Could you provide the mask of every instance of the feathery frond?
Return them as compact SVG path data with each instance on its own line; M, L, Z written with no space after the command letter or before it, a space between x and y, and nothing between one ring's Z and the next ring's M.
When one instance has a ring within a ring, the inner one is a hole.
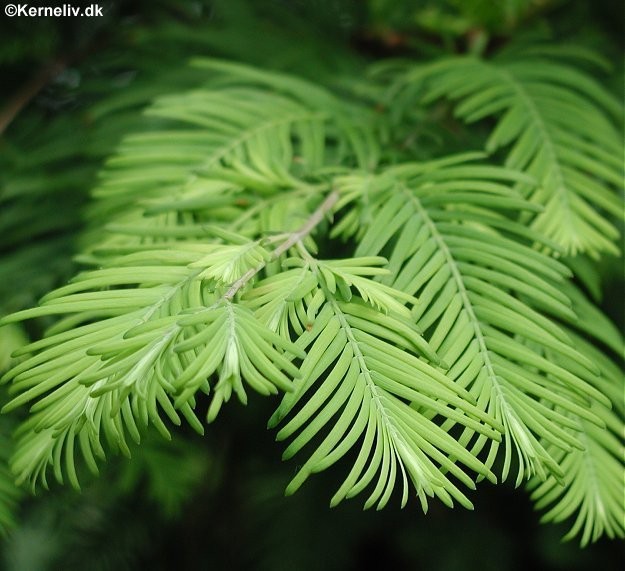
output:
M621 125L623 117L622 105L590 75L571 65L570 59L587 62L594 60L580 50L555 50L537 46L523 54L510 50L489 61L467 56L449 58L408 69L400 78L394 89L422 85L423 98L427 103L443 97L453 101L455 115L470 124L493 117L497 122L486 143L488 153L507 148L505 166L526 172L535 177L538 185L522 187L529 202L544 206L543 210L525 216L532 228L559 244L567 254L587 253L595 257L604 252L619 254L615 242L620 235L611 218L623 216L623 139L614 123L614 117Z
M579 351L599 365L603 376L595 384L605 395L609 396L613 410L597 403L593 404L594 413L602 420L606 428L602 428L568 411L561 411L576 423L572 430L583 445L583 449L577 449L566 452L546 443L547 448L563 468L563 483L549 477L544 481L534 479L528 484L536 509L546 510L540 521L547 522L560 522L574 518L573 526L563 539L569 540L578 535L582 546L596 541L603 535L613 538L625 536L625 506L622 501L625 496L625 482L623 478L625 471L625 430L623 398L625 387L623 372L589 343L579 335L569 332Z
M408 478L413 483L423 508L427 512L427 496L436 496L451 507L454 499L466 507L472 507L471 503L448 477L440 472L441 465L466 486L474 488L473 480L455 464L456 459L481 475L495 479L491 472L448 434L410 404L416 404L430 408L445 418L451 418L491 438L499 438L499 433L488 426L493 421L471 403L471 398L431 365L412 354L422 352L429 358L438 360L420 339L419 332L403 314L384 313L348 295L348 300L322 276L332 275L323 264L315 264L322 286L319 290L324 301L311 329L300 336L297 344L309 350L293 392L287 395L269 423L270 427L290 416L289 420L276 436L278 440L289 438L301 429L284 453L283 458L290 458L315 438L322 429L328 432L287 488L287 494L293 493L311 473L326 469L360 442L358 456L349 474L332 499L332 505L361 492L373 481L374 487L364 508L377 504L379 510L388 502L400 473L403 487L402 506L408 501ZM368 299L385 296L392 289L364 280L358 291L369 290ZM338 274L343 281L350 268L347 263ZM302 407L297 406L308 392L309 398ZM363 263L357 257L352 262ZM397 297L405 297L398 290Z
M296 377L298 371L282 353L285 349L293 355L303 356L294 345L259 323L248 310L232 302L235 295L272 257L256 243L235 246L184 242L168 249L140 251L113 259L109 267L84 273L72 283L47 296L40 307L19 312L4 319L4 323L45 315L66 315L46 338L20 349L19 354L34 353L4 376L20 394L5 407L5 411L39 398L25 426L13 467L22 479L33 476L45 479L46 467L65 446L68 475L73 485L79 485L73 461L75 435L91 469L96 470L95 456L104 456L99 434L103 430L113 445L128 454L125 431L137 442L140 438L139 427L151 422L169 439L169 433L161 419L159 408L177 425L181 421L171 400L197 431L203 430L193 410L197 390L209 391L208 380L215 371L220 371L207 419L212 420L234 390L242 402L247 402L241 376L260 394L276 393L276 389L289 390L290 382L281 369ZM232 248L245 249L245 254L224 265L222 251L232 252ZM57 457L54 461L57 479L62 479Z
M509 169L465 164L467 156L426 164L408 164L392 167L377 177L355 175L344 178L338 183L345 203L354 202L359 206L336 228L346 236L355 233L359 241L356 255L388 255L390 274L380 281L419 299L411 315L427 336L430 345L448 368L447 377L470 392L483 409L505 427L503 479L507 478L515 451L518 465L517 485L536 473L543 479L550 473L561 479L562 469L541 443L541 438L566 451L584 446L564 428L572 422L536 400L556 403L601 426L601 420L587 408L592 399L607 400L590 382L598 372L592 361L578 354L566 333L544 314L573 317L568 299L557 288L568 272L560 263L530 248L528 244L543 240L538 233L510 220L505 212L536 209L502 182L517 182L525 178ZM542 344L568 361L557 365L524 345L523 339ZM489 441L481 435L471 446L472 430L467 428L459 439L476 456ZM492 466L500 447L498 440L490 441L486 466Z

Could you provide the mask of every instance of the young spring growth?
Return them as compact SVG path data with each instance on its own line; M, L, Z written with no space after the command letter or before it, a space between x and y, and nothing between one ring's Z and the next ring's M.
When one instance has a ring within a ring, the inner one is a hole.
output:
M233 390L237 395L242 404L247 404L247 396L241 378L239 352L236 337L232 334L228 339L219 377L219 380L215 387L213 397L207 415L207 422L212 422L218 414L223 403L229 401Z
M235 282L241 278L248 272L267 262L271 257L269 252L256 241L251 241L245 244L237 245L221 245L205 257L190 265L191 268L205 268L199 276L203 279L214 279L219 283L226 286Z

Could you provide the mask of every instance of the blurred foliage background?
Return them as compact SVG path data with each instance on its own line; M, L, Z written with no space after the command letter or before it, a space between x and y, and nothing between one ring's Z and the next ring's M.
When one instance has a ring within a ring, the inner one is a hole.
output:
M156 95L187 89L201 81L201 74L185 66L192 56L222 57L288 71L340 88L346 71L355 76L372 61L388 57L430 58L448 52L488 52L519 38L529 41L539 38L591 47L615 63L608 87L623 98L623 4L609 0L254 0L122 0L99 2L105 15L100 18L10 18L0 14L0 203L0 315L31 305L46 291L64 282L74 269L72 255L88 237L92 216L88 206L89 190L95 186L98 170L123 136L145 121L140 112ZM359 570L363 569L518 570L622 569L625 561L624 545L604 539L582 551L573 543L559 542L567 527L541 526L526 496L510 487L482 485L474 495L475 513L435 506L425 517L414 503L402 511L392 506L381 512L362 512L360 502L348 502L330 511L327 492L336 486L332 473L318 476L292 498L284 499L283 491L295 468L281 463L271 433L261 429L276 403L270 399L253 399L246 409L229 406L203 438L181 429L171 444L156 436L134 450L132 462L112 458L98 480L85 475L81 494L57 486L33 498L18 490L0 488L0 500L12 510L0 510L0 528L14 520L13 530L0 542L0 571L139 569ZM595 294L621 331L625 325L621 261L609 260L588 263L587 274L596 276ZM427 127L431 117L423 116L423 131L414 135L428 141L427 154L470 147L482 134L457 125L444 136ZM7 367L12 351L47 327L45 319L24 329L11 326L0 329L0 371ZM4 470L15 419L0 416L0 470ZM48 0L29 5L55 5Z

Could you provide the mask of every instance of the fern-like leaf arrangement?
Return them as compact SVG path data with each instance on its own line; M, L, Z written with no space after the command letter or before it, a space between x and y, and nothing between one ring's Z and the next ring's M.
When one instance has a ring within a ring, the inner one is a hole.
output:
M294 493L308 477L337 463L346 473L331 500L332 505L366 491L365 507L383 508L398 493L402 507L416 495L425 512L431 498L472 508L468 493L479 480L529 482L538 507L550 507L544 518L557 521L577 513L571 536L582 532L582 544L606 534L623 537L623 411L616 403L623 380L609 359L574 331L583 328L568 290L572 271L558 259L561 254L614 252L617 233L610 217L618 211L619 142L609 117L621 112L593 81L542 53L535 61L493 62L471 59L450 59L415 71L399 66L389 94L404 89L459 101L458 116L470 121L502 116L485 149L510 148L503 165L478 152L415 162L403 150L388 151L394 123L357 96L340 96L295 77L209 59L195 62L206 86L157 100L147 111L150 128L127 137L103 172L89 213L93 222L79 260L89 266L66 285L44 296L39 306L4 317L2 324L50 316L58 317L44 337L16 351L23 358L4 375L13 397L4 412L29 404L31 413L20 427L11 466L19 482L48 484L49 473L78 487L82 463L95 473L108 451L130 454L129 440L139 442L150 424L168 439L183 420L201 434L233 396L244 405L253 393L282 396L268 424L287 443L284 458L305 456L286 493Z
M618 255L618 230L613 218L622 218L623 154L623 137L618 127L623 121L622 105L590 75L578 67L580 63L596 67L607 67L606 62L587 50L550 46L537 46L521 50L510 48L491 60L467 56L449 58L418 66L409 66L401 72L392 92L406 90L416 93L425 104L444 97L452 101L454 115L471 125L488 118L495 121L485 146L488 153L505 150L505 166L533 175L538 184L521 187L520 191L530 202L543 206L540 210L524 216L524 223L559 244L566 254L586 253L594 257L604 253Z

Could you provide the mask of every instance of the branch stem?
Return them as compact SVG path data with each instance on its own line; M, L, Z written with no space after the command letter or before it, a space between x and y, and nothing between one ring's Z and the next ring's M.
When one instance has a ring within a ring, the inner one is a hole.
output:
M332 191L324 200L300 229L290 234L286 240L273 250L270 261L276 261L281 255L300 242L314 230L314 229L324 218L328 214L339 199L339 195L336 191ZM222 298L228 301L232 300L239 290L243 287L257 274L266 266L267 262L263 262L259 266L250 269L235 282L230 287Z

